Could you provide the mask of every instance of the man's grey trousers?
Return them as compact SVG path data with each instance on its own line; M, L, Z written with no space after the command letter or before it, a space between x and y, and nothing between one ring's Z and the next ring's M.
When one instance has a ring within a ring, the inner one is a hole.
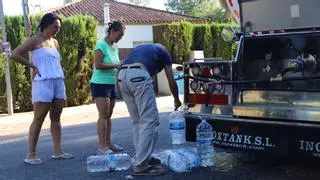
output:
M126 104L132 120L133 136L133 142L136 154L133 159L133 166L137 166L143 163L147 163L150 159L158 138L158 133L159 119L158 112L154 90L153 85L153 80L148 71L143 68L127 68L120 70L118 76L118 80L120 91L124 100Z

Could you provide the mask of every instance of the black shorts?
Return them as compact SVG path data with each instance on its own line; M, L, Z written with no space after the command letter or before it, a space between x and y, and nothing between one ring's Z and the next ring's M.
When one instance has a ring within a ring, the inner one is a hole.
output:
M113 98L117 98L117 94L116 89L114 84L102 84L90 83L91 93L93 98L98 97L104 97Z

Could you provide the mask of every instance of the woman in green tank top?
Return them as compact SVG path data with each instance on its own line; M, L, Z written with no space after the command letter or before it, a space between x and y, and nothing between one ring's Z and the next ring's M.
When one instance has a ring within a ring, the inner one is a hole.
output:
M119 40L123 37L125 28L121 22L115 21L108 24L107 35L105 38L98 41L95 48L93 73L91 78L91 82L90 84L91 88L92 96L95 101L99 115L97 123L97 129L99 144L98 152L104 154L110 153L114 151L119 151L124 150L119 146L111 143L110 135L111 133L111 117L117 96L115 87L116 79L116 74L120 65L120 62L118 52L118 48L114 46Z

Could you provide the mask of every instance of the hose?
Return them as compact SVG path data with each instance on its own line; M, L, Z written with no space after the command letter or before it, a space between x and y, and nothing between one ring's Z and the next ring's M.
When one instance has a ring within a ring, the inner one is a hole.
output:
M202 81L206 82L210 82L210 84L246 84L263 83L267 83L282 82L293 81L312 80L320 80L320 76L299 77L289 77L285 78L281 77L272 78L263 80L252 80L234 81L214 81L213 79L197 77L187 75L181 76L180 76L174 79L177 80L188 78Z

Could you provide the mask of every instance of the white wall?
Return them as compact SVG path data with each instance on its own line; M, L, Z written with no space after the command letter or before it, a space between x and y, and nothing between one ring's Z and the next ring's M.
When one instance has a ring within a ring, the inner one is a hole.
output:
M171 93L168 81L164 70L163 70L157 74L158 92L161 95L171 95ZM177 67L178 66L183 66L180 64L172 64L172 69L174 73L178 71L176 69ZM183 85L182 85L180 84L179 91L179 95L180 94L183 92ZM180 80L176 82L184 84L183 83L183 80ZM180 88L181 88L182 88L181 91ZM176 78L175 76L174 78Z
M126 28L125 33L123 37L119 42L118 44L118 48L133 48L133 42L136 41L152 42L153 40L152 25L126 25ZM106 34L102 25L97 28L98 37L99 39L104 38Z
M163 69L161 72L157 74L157 78L158 92L161 95L171 95L171 93L167 78L166 77L165 72Z

